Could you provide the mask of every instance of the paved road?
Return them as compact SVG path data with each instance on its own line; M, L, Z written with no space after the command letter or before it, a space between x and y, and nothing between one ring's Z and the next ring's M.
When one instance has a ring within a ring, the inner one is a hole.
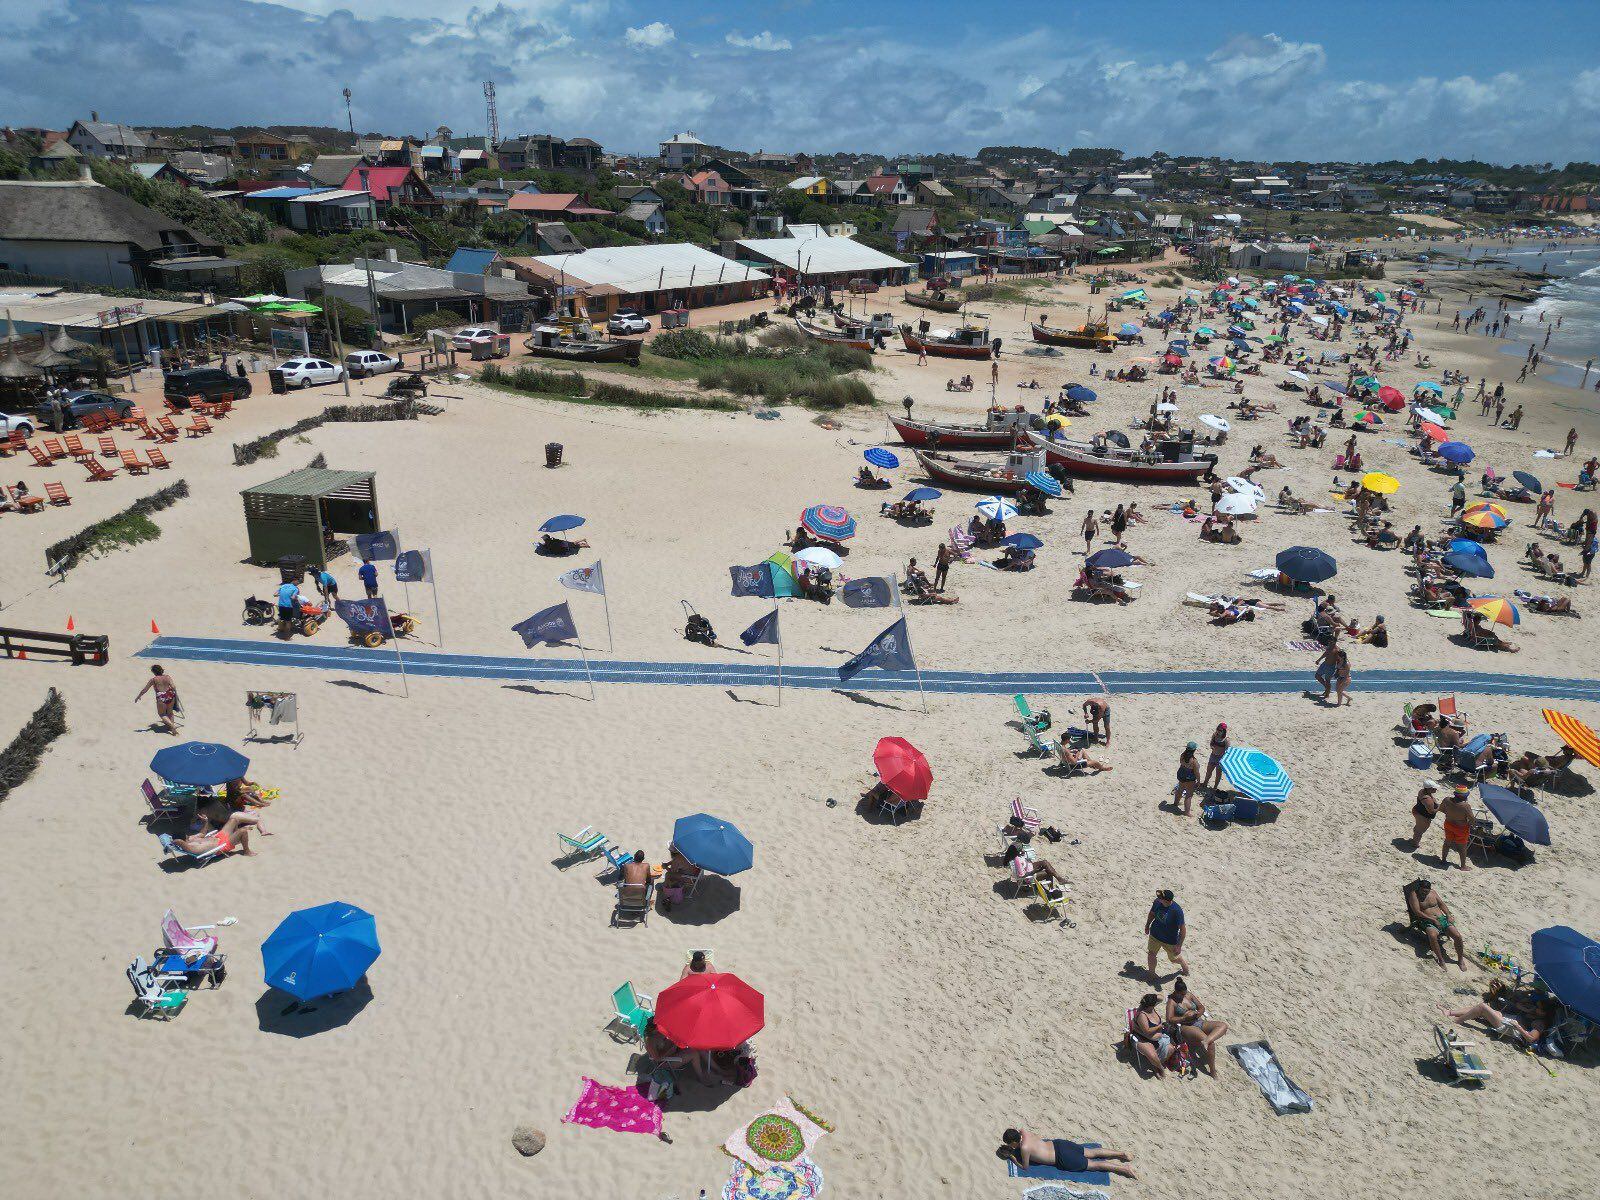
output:
M928 692L955 694L1053 694L1126 693L1289 694L1303 692L1311 678L1312 658L1303 671L1215 671L999 672L923 671L921 681ZM345 673L396 674L399 668L393 651L295 641L162 637L155 639L138 657L303 668ZM1600 700L1600 680L1451 671L1372 671L1359 672L1356 690L1416 694L1457 692L1527 697L1544 700ZM589 663L596 683L731 687L772 686L777 680L772 660L705 662L648 662L592 658ZM575 653L559 658L526 656L504 657L402 651L408 675L524 682L586 682L584 666ZM915 692L919 682L913 673L868 671L841 685L834 667L784 665L784 687L865 692Z

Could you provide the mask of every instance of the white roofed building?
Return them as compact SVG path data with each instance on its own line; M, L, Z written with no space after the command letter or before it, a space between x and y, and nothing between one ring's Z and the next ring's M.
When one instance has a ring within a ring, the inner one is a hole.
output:
M560 312L576 307L579 312L596 319L624 309L650 313L676 307L699 308L752 299L769 293L771 280L767 272L689 243L602 247L571 254L513 258L507 262L518 278L558 301Z
M848 237L825 236L812 238L792 237L740 240L736 245L752 259L786 268L809 283L846 283L854 279L868 279L878 283L903 283L908 280L913 265L864 245Z

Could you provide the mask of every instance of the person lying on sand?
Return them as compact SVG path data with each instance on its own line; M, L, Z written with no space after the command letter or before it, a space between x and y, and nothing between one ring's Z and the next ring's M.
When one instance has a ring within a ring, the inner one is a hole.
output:
M1525 1047L1533 1047L1543 1039L1557 1013L1556 1003L1552 997L1529 994L1509 1000L1504 1009L1497 1009L1486 1000L1453 1010L1441 1004L1436 1006L1438 1011L1455 1023L1464 1025L1470 1021L1480 1021L1493 1035L1509 1037Z
M1572 605L1570 597L1555 597L1518 591L1514 593L1526 606L1533 611L1542 613L1581 616Z
M1286 485L1280 491L1277 498L1277 503L1280 509L1286 512L1294 514L1302 514L1311 512L1315 510L1315 504L1301 499L1294 495L1291 488Z
M1205 1005L1190 991L1184 978L1178 977L1166 1005L1166 1019L1169 1028L1194 1049L1204 1070L1215 1078L1216 1043L1230 1031L1225 1021L1207 1016Z
M554 556L564 556L573 554L584 548L589 548L590 543L585 539L574 540L555 537L549 534L544 534L537 547L538 553Z
M1455 925L1452 911L1428 879L1417 879L1405 888L1409 916L1412 926L1424 932L1437 963L1442 967L1446 965L1443 943L1446 937L1454 944L1458 968L1465 970L1463 935Z
M1008 1129L1003 1132L1001 1146L997 1152L998 1156L1015 1163L1022 1169L1035 1165L1053 1166L1063 1171L1078 1173L1089 1171L1101 1171L1137 1179L1138 1175L1129 1164L1132 1154L1103 1147L1089 1147L1064 1139L1045 1139L1021 1129Z

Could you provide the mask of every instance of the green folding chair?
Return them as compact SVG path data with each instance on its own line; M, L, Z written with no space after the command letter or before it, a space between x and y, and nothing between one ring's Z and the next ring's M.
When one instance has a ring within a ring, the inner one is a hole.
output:
M632 982L628 981L615 990L612 995L614 1011L613 1017L607 1022L606 1028L616 1030L624 1027L642 1042L648 1024L653 1015L654 997L637 993Z

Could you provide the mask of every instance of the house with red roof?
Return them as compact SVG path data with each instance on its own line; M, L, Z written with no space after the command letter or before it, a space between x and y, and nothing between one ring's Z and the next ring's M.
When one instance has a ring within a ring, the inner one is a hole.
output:
M603 217L616 215L609 210L595 207L589 204L579 194L517 192L512 195L507 206L508 212L532 214L542 219L559 220L571 217Z
M372 197L375 208L380 213L398 204L413 208L433 208L439 203L431 190L418 172L410 166L357 166L348 173L342 185L342 190L369 193Z
M913 196L900 176L880 174L868 177L864 182L864 189L877 203L892 205L910 204Z
M692 194L696 203L710 206L725 207L730 205L732 196L732 188L718 170L702 170L693 173L685 174L682 178L682 186Z

